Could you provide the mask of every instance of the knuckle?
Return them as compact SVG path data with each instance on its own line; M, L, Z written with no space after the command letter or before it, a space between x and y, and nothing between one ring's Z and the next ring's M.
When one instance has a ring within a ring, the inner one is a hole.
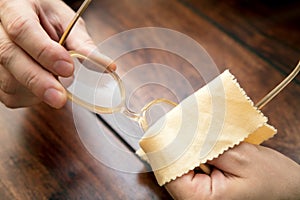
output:
M84 27L85 29L86 25L86 24L84 20L80 17L76 23L79 23L77 24L81 27Z
M246 166L250 164L251 160L249 160L249 156L246 152L239 150L241 149L235 148L237 149L232 149L234 150L229 152L231 157L233 163L234 162L236 165L241 166Z
M39 84L39 75L33 71L32 70L28 70L24 72L21 78L22 79L25 86L26 87L30 90L33 91Z
M42 58L46 55L48 56L53 54L52 51L52 47L49 45L45 45L37 51L36 59L38 60L42 60Z
M30 25L31 21L25 18L21 15L20 15L8 23L6 29L7 33L11 39L15 41L19 40L24 32L30 29Z
M40 46L32 56L42 65L47 68L51 67L54 63L57 60L61 58L61 54L59 53L61 50L61 46L57 46L50 42L43 42L45 43L41 43Z
M0 89L6 93L11 94L15 94L16 90L16 85L15 81L8 78L9 79L1 80L0 81Z
M11 95L7 94L3 94L5 95L1 95L1 100L0 98L1 102L7 107L10 108L14 109L12 108L17 108L19 107L17 103L15 98Z
M11 62L13 61L14 53L15 49L16 51L16 45L10 41L8 40L2 39L4 40L0 40L0 64L1 64L6 68L11 65Z

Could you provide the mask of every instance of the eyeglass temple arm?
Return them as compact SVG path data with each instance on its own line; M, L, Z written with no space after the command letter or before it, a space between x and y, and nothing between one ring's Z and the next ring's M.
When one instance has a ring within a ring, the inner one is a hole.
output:
M69 23L68 27L67 27L59 41L59 44L64 45L65 41L75 24L79 18L84 12L87 8L89 4L90 4L92 0L85 0L81 5L79 9L77 11L71 22Z
M259 109L263 108L267 103L268 103L281 91L296 77L300 70L300 60L299 62L293 71L279 84L272 90L262 99L256 104L256 107Z
M299 62L293 71L279 84L272 90L262 99L255 105L258 109L261 109L262 108L268 103L280 92L296 77L300 70L300 60ZM164 103L175 106L178 104L176 103L171 101L163 98L158 98L160 99L156 99L145 105L141 110L141 115L140 117L136 117L134 114L135 120L139 121L140 124L144 131L146 131L148 128L148 124L145 116L147 111L154 105L160 103ZM131 113L130 113L131 115L133 114Z
M279 84L272 90L263 98L256 104L256 108L257 106L259 110L260 109L262 108L268 103L290 83L298 74L300 70L300 60L299 62L292 72ZM150 108L152 106L155 104L163 102L164 103L166 103L175 106L178 104L176 103L171 101L163 98L159 98L161 99L156 99L152 101L143 107L141 111L142 115L146 115L145 114Z
M262 99L256 104L256 107L259 109L263 108L268 102L269 102L283 89L296 77L300 70L300 60L299 62L293 71L278 85L272 90ZM211 174L211 167L205 163L204 164L200 164L199 168L205 173L207 174Z

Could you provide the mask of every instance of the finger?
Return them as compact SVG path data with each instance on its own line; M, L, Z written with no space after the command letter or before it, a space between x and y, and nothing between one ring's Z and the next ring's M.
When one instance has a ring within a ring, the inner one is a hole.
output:
M182 183L183 184L191 184L192 181L194 176L194 172L192 171L191 171L186 174L180 177L179 177L172 181L166 184L165 186L168 191L170 190L174 191L177 190L181 190Z
M16 90L19 91L14 94L10 94L3 92L5 91L0 90L0 102L1 102L7 107L12 108L16 108L30 106L35 105L41 102L41 100L40 100L24 87L21 87Z
M242 142L242 143L227 151L214 160L207 162L212 165L213 165L224 172L230 174L241 177L245 177L246 175L246 171L247 167L245 166L253 165L252 161L251 156L255 154L258 150L258 148L254 145L247 143Z
M211 192L211 184L212 184L211 180L209 176L205 174L196 174L192 171L191 171L186 174L182 176L177 178L173 181L170 182L165 185L165 187L170 194L171 194L174 199L190 199L194 196L199 198L204 197L208 197Z
M1 23L11 39L16 43L24 50L35 60L44 67L53 73L62 76L70 76L73 72L73 65L72 60L69 55L67 51L60 45L56 42L51 39L47 33L43 28L40 23L39 18L36 12L40 12L41 9L37 3L39 1L31 1L13 0L3 2L0 12ZM29 2L35 2L35 4Z
M185 188L190 188L191 183L192 185L192 180L195 172L191 171L185 175L182 176L166 184L165 185L166 190L168 191L171 196L175 199L182 199L186 198L186 194L187 192ZM190 192L190 191L191 190L187 191Z
M15 94L16 91L19 84L18 82L0 63L0 90L8 94Z
M27 54L17 46L10 42L4 31L0 25L0 64L2 64L9 73L13 75L15 79L32 92L35 96L44 101L53 107L58 108L62 107L66 102L67 98L65 89L61 85L53 76L53 75L46 71L42 68Z
M64 30L62 28L56 20L53 21L53 19L56 19L56 17L48 16L47 15L43 9L40 9L40 12L38 16L40 21L40 23L51 39L55 41L59 41L60 38L59 38L61 34L62 34ZM46 7L50 8L50 5L46 5ZM47 12L51 14L52 10L51 12L47 11ZM44 0L43 4L45 2ZM51 2L53 2L52 0ZM47 3L49 3L48 1Z
M108 67L112 70L116 70L116 65L111 58L108 57L98 51L96 46L92 40L86 29L86 25L82 18L79 18L72 30L65 43L66 48L70 50L74 50L84 55L89 56L89 58L99 63L103 66ZM74 15L74 11L69 7L65 4L61 2L57 2L57 4L60 3L54 11L57 15L56 19L57 21L52 20L52 24L59 24L62 25L55 28L59 29L57 31L62 33L65 31ZM47 29L48 20L41 15L41 20L46 22L44 24L45 29ZM50 25L48 34L53 32ZM93 69L96 70L98 69Z
M26 88L19 83L0 63L0 101L10 108L15 108L27 106L31 106L41 102L41 101Z
M85 22L84 22L81 17L77 22L75 26L73 31L70 34L68 39L67 40L66 45L67 49L73 49L80 53L84 55L87 55L89 58L106 67L108 67L112 70L116 70L116 65L112 59L105 55L99 52L96 46L88 33L86 29Z

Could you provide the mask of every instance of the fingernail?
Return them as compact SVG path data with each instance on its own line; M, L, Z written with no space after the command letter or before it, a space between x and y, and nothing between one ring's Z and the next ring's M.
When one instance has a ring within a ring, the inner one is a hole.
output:
M69 62L61 60L57 61L56 61L53 66L54 71L60 76L64 76L65 77L69 76L73 74L73 64Z
M110 69L114 71L116 70L117 66L115 63L111 63L109 66Z
M44 101L51 106L55 108L61 108L64 104L65 100L66 102L66 98L64 94L64 93L56 89L52 88L49 89L48 88L44 94Z

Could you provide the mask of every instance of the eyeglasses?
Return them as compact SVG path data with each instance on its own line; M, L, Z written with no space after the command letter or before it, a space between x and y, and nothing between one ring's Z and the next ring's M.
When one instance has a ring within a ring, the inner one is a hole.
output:
M163 98L155 99L144 106L138 114L128 109L126 105L126 98L125 89L122 81L115 71L111 70L108 66L104 66L100 61L101 59L94 56L86 56L74 51L68 51L73 59L75 69L73 76L68 78L60 77L58 78L67 91L68 99L77 104L95 113L102 114L111 114L116 112L120 112L124 114L129 118L137 122L141 126L144 131L148 129L148 122L146 119L146 113L154 104L166 104L173 107L178 105L174 102ZM77 21L89 5L92 0L85 0L80 7L60 39L59 44L63 45L69 34Z
M163 98L156 99L145 105L139 113L129 110L126 104L126 95L125 88L118 74L107 66L100 63L101 59L94 56L86 56L74 51L68 51L73 59L75 69L73 77L67 78L60 77L58 78L67 91L68 99L93 112L100 114L110 114L118 112L125 114L129 118L139 123L139 124L145 132L148 127L148 121L146 118L146 114L153 105L160 104L165 104L173 107L178 104L174 102ZM296 77L300 70L300 61L293 71L276 87L255 105L258 109L262 108L278 94L292 79ZM76 22L89 5L92 0L85 0L80 7L59 41L62 46Z

